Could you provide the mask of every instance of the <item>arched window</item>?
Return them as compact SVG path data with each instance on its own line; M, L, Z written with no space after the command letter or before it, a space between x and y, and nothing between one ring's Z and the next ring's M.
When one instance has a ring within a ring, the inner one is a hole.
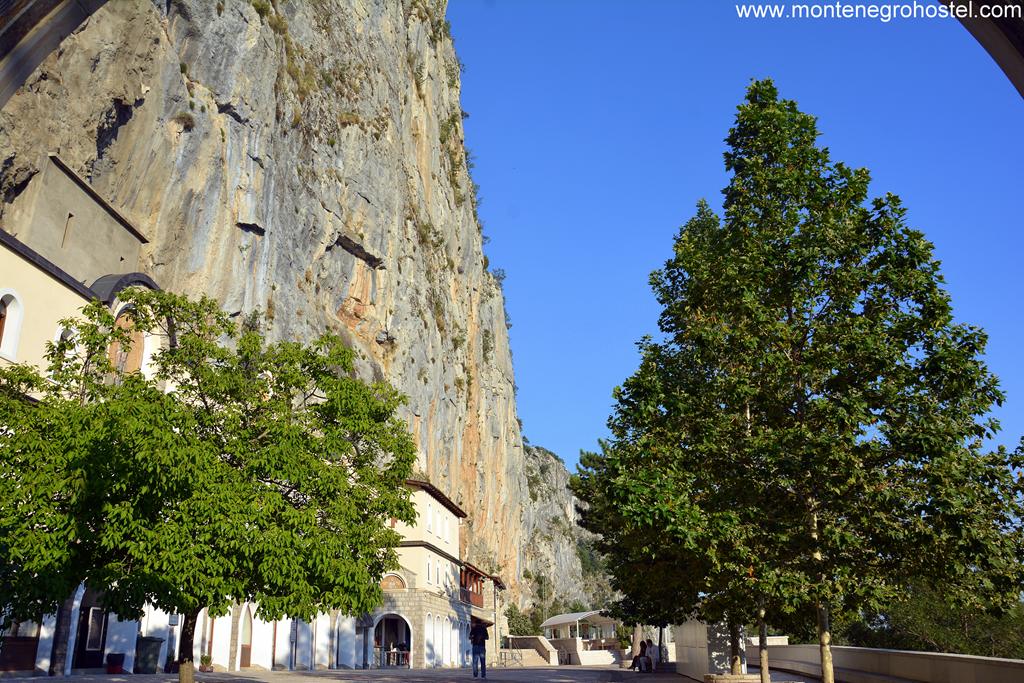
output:
M424 637L425 644L425 661L428 666L432 664L434 655L433 648L432 617L430 613L426 613Z
M432 582L432 561L430 556L428 556L427 561L427 582L428 584Z
M132 323L127 316L121 315L116 319L115 326L130 333L130 343L128 347L123 347L119 341L114 341L110 346L108 352L110 361L116 372L123 374L139 371L142 366L145 338L143 331L133 329Z
M393 573L389 573L382 578L381 583L382 590L396 590L405 589L406 585L404 579L400 576Z
M434 661L435 666L440 666L443 662L443 640L442 621L440 615L436 615L434 627L435 638L434 639L436 651Z
M9 290L0 290L0 354L12 361L16 360L18 343L23 313L22 306L19 299L15 293Z

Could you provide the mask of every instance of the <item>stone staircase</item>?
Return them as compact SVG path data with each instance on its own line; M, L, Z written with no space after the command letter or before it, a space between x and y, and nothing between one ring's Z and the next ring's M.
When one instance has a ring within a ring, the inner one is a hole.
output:
M508 667L542 667L551 665L534 649L529 648L525 649L502 650Z

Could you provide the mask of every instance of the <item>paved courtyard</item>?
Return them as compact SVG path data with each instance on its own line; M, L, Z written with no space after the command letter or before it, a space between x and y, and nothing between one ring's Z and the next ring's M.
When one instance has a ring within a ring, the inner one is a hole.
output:
M279 683L419 683L470 682L474 680L469 669L435 669L431 670L354 671L342 670L307 672L295 671L197 674L196 683L245 683L256 682ZM508 683L592 683L636 681L640 683L692 683L692 679L671 673L643 674L617 668L560 666L528 668L519 667L489 669L487 680ZM5 683L47 680L63 680L75 683L175 683L178 675L158 674L154 675L110 675L76 676L68 678L0 678ZM792 674L772 672L772 683L816 683L817 679L806 678Z
M310 672L292 671L285 672L197 673L196 683L246 683L253 682L282 683L441 683L449 681L474 681L470 669L435 669L431 670L383 670L362 671L340 670ZM637 680L654 683L664 681L683 683L689 680L673 674L642 675L616 668L558 666L560 667L502 668L489 669L487 681L511 683L590 683ZM101 675L43 679L33 678L0 678L5 683L45 680L64 680L75 683L174 683L178 675L158 674L154 675Z

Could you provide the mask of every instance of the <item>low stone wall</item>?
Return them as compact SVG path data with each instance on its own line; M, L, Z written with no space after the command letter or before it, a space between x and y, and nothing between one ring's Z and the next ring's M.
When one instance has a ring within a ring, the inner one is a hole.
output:
M536 652L539 657L546 663L550 665L558 665L558 652L544 636L509 636L510 645L517 649L530 649Z
M837 683L1008 683L1012 681L1024 681L1024 660L1000 659L957 654L931 653L837 646L833 646L832 651ZM817 645L769 646L769 663L772 668L815 676L820 676L819 650ZM757 645L747 648L749 661L757 661Z
M560 653L564 653L564 657L567 657L568 661L563 663L574 665L581 665L580 654L582 650L582 641L578 638L559 638L559 639L549 639L550 644Z

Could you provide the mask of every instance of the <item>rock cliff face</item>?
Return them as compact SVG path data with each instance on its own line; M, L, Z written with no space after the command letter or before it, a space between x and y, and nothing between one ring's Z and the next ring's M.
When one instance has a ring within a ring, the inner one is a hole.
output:
M362 353L361 373L390 380L409 396L407 418L421 450L419 468L471 513L462 544L470 561L500 572L519 594L528 541L544 543L535 532L551 504L530 497L500 285L487 270L464 151L458 61L444 20L445 4L424 0L112 0L60 45L0 112L0 209L17 201L51 151L83 176L150 239L141 267L167 289L215 296L232 313L264 308L272 321L272 336L309 339L328 329L342 335ZM571 574L576 567L558 562L557 567Z
M569 475L564 463L556 454L544 448L527 444L525 449L525 473L528 495L524 505L523 532L525 542L521 549L519 560L524 580L522 591L527 602L543 609L546 615L559 610L575 611L573 607L600 608L605 606L610 595L610 586L600 561L593 548L593 535L578 526L577 500L568 489Z

